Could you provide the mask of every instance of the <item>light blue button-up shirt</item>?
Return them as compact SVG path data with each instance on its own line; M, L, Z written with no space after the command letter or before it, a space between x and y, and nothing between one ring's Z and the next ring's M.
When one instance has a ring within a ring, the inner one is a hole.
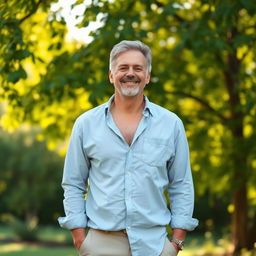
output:
M110 106L114 96L108 102L88 111L80 116L76 121L73 129L65 161L62 185L64 190L64 206L66 217L59 218L59 222L62 227L69 229L90 227L96 229L114 231L126 229L128 235L132 256L159 256L163 249L166 236L166 225L191 231L198 225L198 221L192 217L194 202L194 190L190 166L188 145L183 125L180 119L173 113L159 106L152 103L145 96L145 106L142 118L133 139L132 144L128 145L113 120L110 110ZM164 192L167 188L170 200L170 210L166 205Z

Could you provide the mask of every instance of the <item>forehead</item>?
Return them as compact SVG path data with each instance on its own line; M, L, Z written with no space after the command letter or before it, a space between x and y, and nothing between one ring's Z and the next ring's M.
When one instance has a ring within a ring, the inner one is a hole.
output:
M115 63L117 66L122 65L142 65L142 66L146 65L146 59L145 57L140 51L136 50L130 50L123 52L118 55L115 61Z

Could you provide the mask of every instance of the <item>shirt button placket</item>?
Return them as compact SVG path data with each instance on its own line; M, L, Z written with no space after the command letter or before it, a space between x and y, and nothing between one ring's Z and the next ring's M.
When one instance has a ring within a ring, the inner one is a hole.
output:
M131 191L132 185L132 176L130 171L131 165L131 158L132 156L130 148L127 153L125 169L125 196L126 214L126 226L127 230L130 230L131 228L132 205L132 189Z

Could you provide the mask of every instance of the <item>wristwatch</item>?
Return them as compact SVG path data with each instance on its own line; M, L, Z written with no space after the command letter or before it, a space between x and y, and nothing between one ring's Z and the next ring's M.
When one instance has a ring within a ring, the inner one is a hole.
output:
M171 240L169 241L176 243L179 249L179 250L183 250L185 245L185 241L184 240L180 240L175 238L171 238Z

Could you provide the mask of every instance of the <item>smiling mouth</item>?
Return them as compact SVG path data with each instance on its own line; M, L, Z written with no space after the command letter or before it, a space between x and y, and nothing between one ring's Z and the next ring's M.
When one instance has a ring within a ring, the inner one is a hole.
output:
M131 77L127 78L129 77L125 77L121 79L120 82L123 83L129 83L133 84L136 83L134 84L140 83L140 79L139 79L135 77Z
M128 85L126 84L131 85L137 84L140 82L138 81L121 81L121 83L125 84Z

